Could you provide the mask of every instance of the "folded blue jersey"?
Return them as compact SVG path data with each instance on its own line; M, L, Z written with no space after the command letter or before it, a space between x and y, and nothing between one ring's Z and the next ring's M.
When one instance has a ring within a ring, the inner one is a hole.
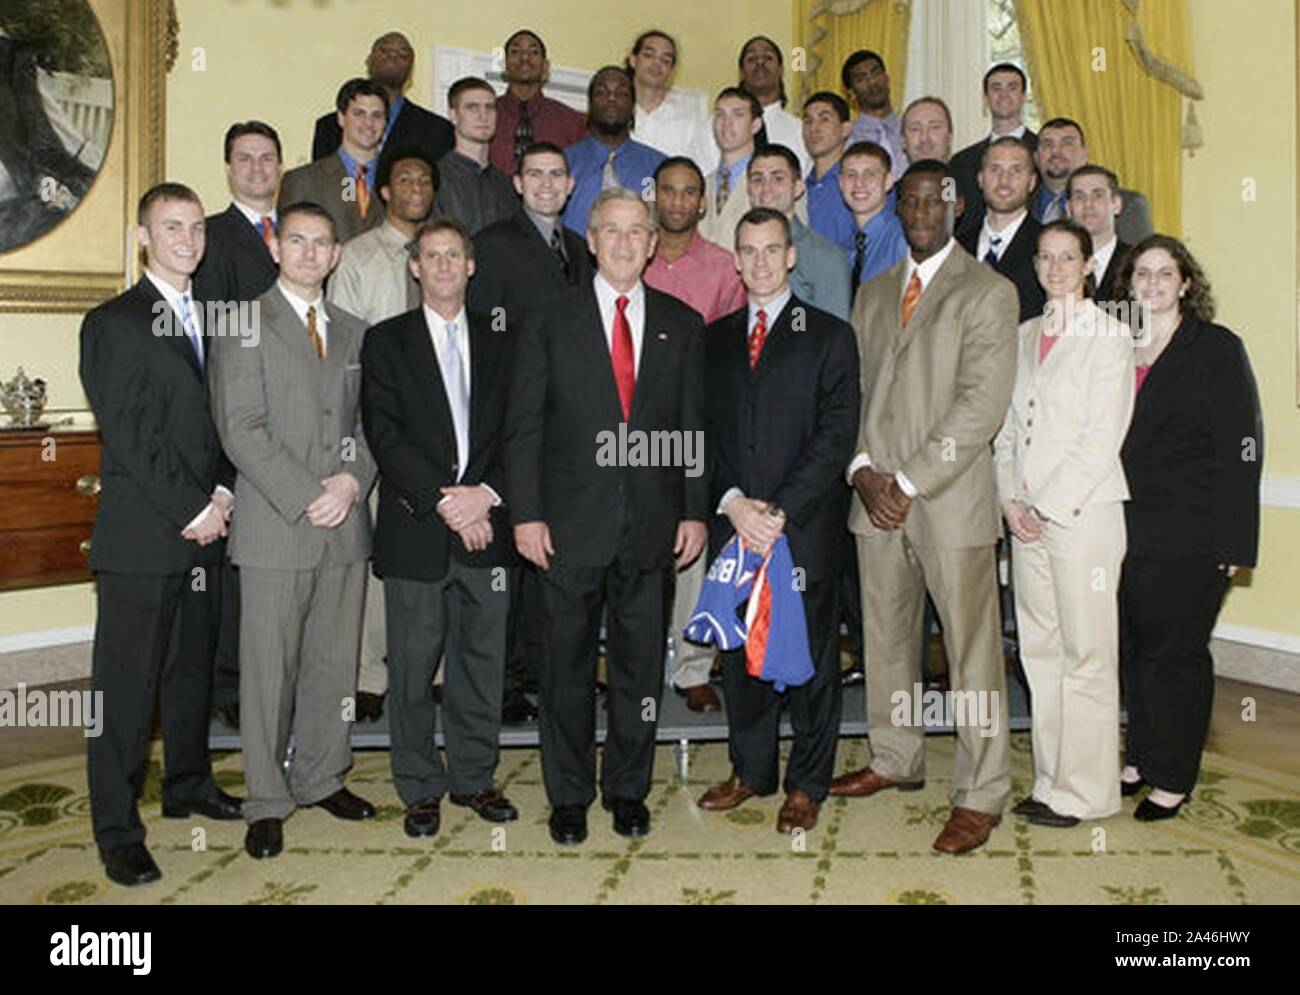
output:
M780 536L765 557L746 547L740 536L733 536L710 566L693 614L682 635L693 642L714 645L725 651L745 647L747 672L752 676L773 683L777 691L804 684L812 678L814 672L801 593L795 581L794 567L786 536Z

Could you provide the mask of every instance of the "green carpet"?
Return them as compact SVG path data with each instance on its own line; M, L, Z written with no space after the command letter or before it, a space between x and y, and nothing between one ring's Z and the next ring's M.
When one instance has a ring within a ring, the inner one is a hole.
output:
M671 749L660 749L651 797L652 832L633 842L612 834L608 814L593 806L587 844L563 850L550 842L537 750L503 750L497 781L521 810L521 820L498 828L445 803L441 833L431 841L411 841L402 832L402 807L392 789L387 753L359 753L348 784L379 807L379 818L360 824L338 822L318 809L298 811L286 824L286 851L274 861L253 861L242 851L243 824L160 818L158 765L150 768L142 809L151 848L165 876L159 883L136 889L119 888L106 880L92 843L84 761L67 759L0 771L0 903L103 903L280 904L339 903L626 903L1144 904L1300 903L1300 780L1207 753L1198 788L1180 818L1157 824L1136 823L1130 798L1119 816L1067 830L1039 828L1008 814L985 848L956 859L930 850L945 819L954 740L941 736L928 738L928 784L922 793L887 792L867 800L830 800L803 846L773 828L781 797L758 798L729 813L705 813L692 804L704 789L728 774L725 743L692 746L689 784L676 781ZM1028 735L1013 736L1014 799L1026 793L1030 775ZM216 757L218 781L235 794L243 787L239 754ZM868 758L865 739L840 741L836 770L856 769Z

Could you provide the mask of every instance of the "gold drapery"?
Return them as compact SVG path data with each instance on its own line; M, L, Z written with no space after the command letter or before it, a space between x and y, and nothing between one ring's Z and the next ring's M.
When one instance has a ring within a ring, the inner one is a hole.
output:
M857 113L851 93L846 93L840 78L841 67L848 56L858 49L869 49L880 54L890 75L892 105L899 112L905 89L908 37L911 15L911 0L795 0L796 42L807 53L804 71L795 73L797 104L789 110L799 114L804 99L815 92L826 90L840 94L849 101L853 114Z

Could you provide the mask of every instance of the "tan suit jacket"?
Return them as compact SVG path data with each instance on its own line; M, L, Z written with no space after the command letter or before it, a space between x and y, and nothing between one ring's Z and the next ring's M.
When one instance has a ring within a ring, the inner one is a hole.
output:
M852 317L860 349L863 407L857 451L868 455L875 470L904 473L918 492L903 527L913 545L958 549L993 544L1001 531L990 444L1003 422L1010 399L1015 370L1018 300L1014 284L955 245L926 287L906 328L901 325L901 306L907 263L906 258L858 290ZM854 499L848 527L862 536L876 532L861 501Z
M229 543L233 563L282 570L298 570L366 561L370 550L370 524L365 501L375 475L375 464L363 435L359 403L361 382L360 350L366 325L347 312L327 302L328 324L324 364L317 357L305 328L277 284L260 297L260 342L254 346L237 336L218 336L210 369L214 417L225 451L237 470L236 501ZM346 469L360 484L358 500L342 524L331 530L309 524L303 512L322 491L321 480Z
M747 181L743 173L735 186L729 191L727 200L720 213L716 209L718 174L716 170L708 176L705 184L706 194L706 213L699 225L699 233L706 239L731 252L735 246L735 229L741 218L751 207L747 189Z
M287 171L282 178L278 201L278 210L300 201L314 202L325 208L335 222L339 243L346 242L362 232L381 224L386 218L386 207L377 190L371 190L366 216L362 219L352 183L345 183L349 176L339 156L335 153L313 162Z
M1088 299L1079 304L1072 322L1041 365L1038 361L1043 318L1038 316L1020 325L1018 366L1011 404L995 443L996 474L1000 501L1020 500L1049 519L1067 527L1080 518L1083 509L1092 504L1125 501L1129 495L1120 455L1134 405L1134 366L1132 334L1127 325L1108 315Z

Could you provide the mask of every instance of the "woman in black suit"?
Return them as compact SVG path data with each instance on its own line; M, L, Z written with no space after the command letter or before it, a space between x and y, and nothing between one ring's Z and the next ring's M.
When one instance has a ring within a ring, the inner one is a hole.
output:
M1213 322L1214 303L1204 271L1178 239L1154 234L1133 248L1119 274L1117 299L1135 301L1143 308L1135 339L1137 399L1121 457L1132 497L1126 507L1128 546L1120 584L1121 663L1128 711L1126 766L1121 775L1123 795L1134 795L1146 784L1153 790L1134 813L1142 821L1175 817L1196 781L1210 717L1214 686L1213 662L1207 645L1227 588L1238 568L1255 566L1258 542L1262 431L1256 387L1241 338Z

